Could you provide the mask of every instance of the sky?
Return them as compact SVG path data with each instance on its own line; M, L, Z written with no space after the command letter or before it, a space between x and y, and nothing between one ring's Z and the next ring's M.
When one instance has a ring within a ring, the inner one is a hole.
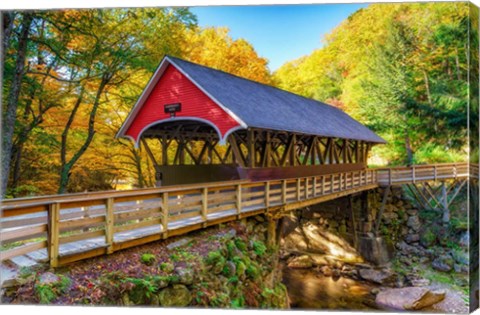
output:
M252 44L260 56L268 59L270 70L275 71L284 63L309 54L315 49L322 47L324 36L350 15L359 9L367 6L368 4L354 3L356 4L325 4L303 5L259 6L224 6L192 7L191 11L198 16L198 25L202 27L216 26L224 26L230 28L230 34L234 39L243 38Z

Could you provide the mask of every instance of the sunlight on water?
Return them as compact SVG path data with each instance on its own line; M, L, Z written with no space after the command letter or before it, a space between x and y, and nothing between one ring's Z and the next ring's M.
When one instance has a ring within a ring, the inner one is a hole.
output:
M374 286L347 278L341 277L337 278L329 277L325 277L314 270L310 270L290 269L286 267L284 269L283 283L287 286L292 309L298 308L301 309L326 309L349 310L369 310L376 309L374 299L374 295L370 293Z

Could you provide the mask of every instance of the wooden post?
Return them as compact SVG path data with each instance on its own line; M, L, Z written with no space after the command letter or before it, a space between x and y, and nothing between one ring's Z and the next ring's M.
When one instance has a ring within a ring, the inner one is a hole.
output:
M202 191L202 206L201 213L202 221L204 222L204 226L205 225L207 221L208 203L208 188L203 188Z
M162 147L162 165L168 165L168 146L167 139L166 135L162 135L161 145Z
M241 184L238 184L236 187L236 205L237 215L240 215L242 208L242 189Z
M323 174L321 177L321 194L324 195L325 195L325 177Z
M442 198L443 214L442 220L445 226L446 225L447 225L450 220L450 213L448 205L447 193L445 181L442 181Z
M114 199L109 197L106 201L106 224L105 229L106 229L105 233L107 248L107 254L112 254L114 250L113 251L114 237Z
M255 137L254 130L250 129L247 132L248 155L248 167L253 168L255 167L255 160L256 156L255 147Z
M268 180L265 184L265 205L267 209L269 208L270 204L270 183Z
M316 189L317 183L317 179L318 178L314 177L312 179L313 186L312 191L313 197L316 197L317 193Z
M307 176L304 180L304 184L305 182L304 187L305 187L304 190L304 194L305 200L307 200L309 195L308 193L309 187L309 183L308 178Z
M415 177L416 177L415 170L415 166L412 166L412 179L414 184L416 182Z
M282 180L282 203L284 206L287 202L287 182L286 180Z
M436 184L437 181L437 166L435 163L434 168L434 180Z
M300 178L297 178L296 183L296 193L297 201L300 200Z
M169 207L168 205L169 201L169 196L168 192L164 192L162 198L162 221L163 233L163 237L166 238L168 234L168 225Z
M49 254L50 266L53 268L58 267L59 249L59 238L60 230L59 232L60 212L60 203L54 203L49 205L49 226L48 224L49 229L48 238Z
M275 245L276 237L276 220L270 217L268 217L267 234L267 244L270 248Z
M334 175L332 175L334 174L330 175L330 193L333 193L334 189Z

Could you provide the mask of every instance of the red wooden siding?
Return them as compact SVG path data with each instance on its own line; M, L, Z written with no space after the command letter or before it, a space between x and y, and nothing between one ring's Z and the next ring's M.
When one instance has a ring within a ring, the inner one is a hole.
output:
M140 132L147 126L155 122L160 122L164 119L170 118L170 115L164 113L164 104L181 103L182 108L180 112L176 113L176 118L187 117L195 117L210 121L213 124L219 129L222 137L231 129L240 126L235 120L198 88L186 77L172 65L169 65L134 119L134 120L125 134L131 137L137 142Z

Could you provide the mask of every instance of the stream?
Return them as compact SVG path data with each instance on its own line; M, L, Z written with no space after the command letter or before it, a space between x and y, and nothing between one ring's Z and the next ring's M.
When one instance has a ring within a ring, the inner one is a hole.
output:
M375 296L370 292L376 286L344 277L325 277L322 273L312 269L291 269L285 266L283 268L283 283L287 286L290 303L292 309L302 309L341 310L362 311L378 310L375 304Z

